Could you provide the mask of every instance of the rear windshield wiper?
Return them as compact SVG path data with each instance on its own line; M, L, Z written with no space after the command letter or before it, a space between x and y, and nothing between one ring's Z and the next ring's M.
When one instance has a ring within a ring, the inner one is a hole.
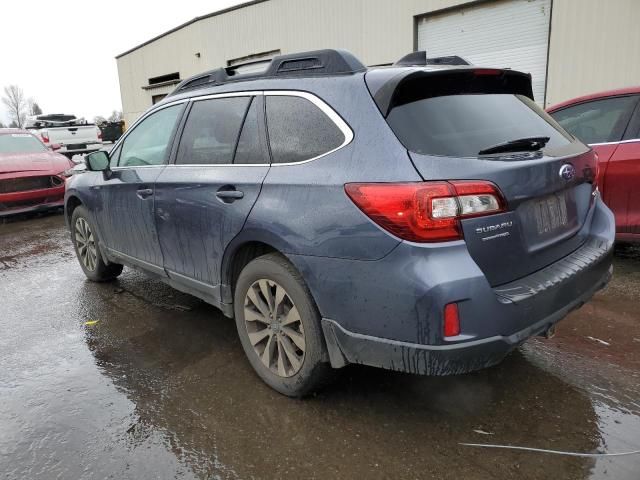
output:
M531 151L536 151L542 149L547 144L551 137L528 137L501 143L484 149L479 151L477 155L483 155L508 152Z

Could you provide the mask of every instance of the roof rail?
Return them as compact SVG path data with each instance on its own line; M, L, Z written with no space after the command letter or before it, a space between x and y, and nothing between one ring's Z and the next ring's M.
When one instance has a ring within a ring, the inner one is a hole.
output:
M393 64L396 66L415 66L438 65L470 65L470 63L464 59L458 56L448 56L428 58L425 50L412 52L402 57L402 58Z
M366 70L365 66L351 53L345 50L326 49L278 56L274 57L263 72L237 74L235 67L218 68L186 79L179 84L169 95L174 95L189 90L239 81L246 81L265 78L325 76L333 75L350 74Z

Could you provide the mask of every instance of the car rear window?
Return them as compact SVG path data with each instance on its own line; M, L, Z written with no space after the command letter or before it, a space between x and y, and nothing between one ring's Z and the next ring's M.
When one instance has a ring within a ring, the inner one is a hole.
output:
M544 150L567 145L573 139L561 127L532 100L523 95L498 93L484 94L469 94L447 95L418 99L393 107L387 118L388 123L398 138L408 150L418 153L443 156L470 157L478 156L480 151L502 143L529 137L550 137Z
M35 153L47 151L47 148L38 140L30 134L22 134L19 133L15 134L8 134L0 135L0 153Z

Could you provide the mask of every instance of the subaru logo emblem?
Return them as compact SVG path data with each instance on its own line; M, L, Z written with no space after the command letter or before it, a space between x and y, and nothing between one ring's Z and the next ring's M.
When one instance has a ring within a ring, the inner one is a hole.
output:
M570 164L565 164L560 168L559 175L564 180L568 181L574 178L576 173L575 168Z

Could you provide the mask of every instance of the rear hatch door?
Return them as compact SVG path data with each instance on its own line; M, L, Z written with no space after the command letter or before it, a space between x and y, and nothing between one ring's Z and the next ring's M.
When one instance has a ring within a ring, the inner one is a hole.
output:
M586 239L588 232L583 227L588 220L595 178L595 155L590 149L566 132L532 100L530 75L506 70L468 68L437 70L413 69L382 82L381 78L368 78L374 71L367 73L368 86L387 122L407 150L413 164L424 180L487 180L498 186L507 204L507 212L494 215L462 220L465 241L470 253L492 286L498 286L530 274L564 257L579 247Z

